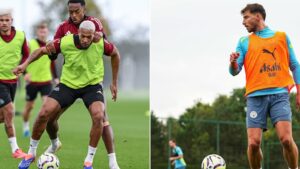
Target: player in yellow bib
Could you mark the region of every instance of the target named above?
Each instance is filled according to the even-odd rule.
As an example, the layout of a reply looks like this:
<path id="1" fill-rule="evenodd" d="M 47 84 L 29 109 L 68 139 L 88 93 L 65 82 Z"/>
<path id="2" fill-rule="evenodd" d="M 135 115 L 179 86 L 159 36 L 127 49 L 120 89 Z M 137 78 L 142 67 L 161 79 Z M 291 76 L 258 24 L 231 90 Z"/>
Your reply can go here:
<path id="1" fill-rule="evenodd" d="M 30 113 L 34 106 L 34 101 L 36 98 L 38 93 L 40 93 L 43 101 L 44 102 L 46 98 L 52 89 L 52 75 L 56 84 L 58 84 L 58 80 L 55 67 L 55 62 L 50 60 L 47 55 L 43 55 L 40 59 L 28 66 L 24 78 L 26 81 L 26 104 L 23 113 L 23 134 L 26 138 L 30 136 L 30 130 L 29 123 Z M 37 49 L 46 45 L 47 38 L 49 33 L 48 26 L 46 22 L 42 21 L 36 27 L 36 38 L 29 41 L 30 54 Z"/>
<path id="2" fill-rule="evenodd" d="M 17 77 L 12 73 L 12 69 L 21 63 L 27 57 L 29 53 L 27 44 L 24 32 L 16 30 L 12 25 L 13 19 L 10 10 L 0 10 L 0 65 L 1 63 L 0 70 L 0 123 L 4 123 L 5 130 L 12 150 L 12 156 L 15 158 L 23 158 L 26 154 L 22 152 L 17 143 L 16 135 L 13 121 L 14 113 L 14 107 L 13 103 L 15 95 L 17 82 Z"/>
<path id="3" fill-rule="evenodd" d="M 103 121 L 105 109 L 102 84 L 104 73 L 103 54 L 107 55 L 111 57 L 112 67 L 112 83 L 110 87 L 113 99 L 115 102 L 117 98 L 117 84 L 120 56 L 116 47 L 109 51 L 111 44 L 106 40 L 102 38 L 97 42 L 92 43 L 94 37 L 95 27 L 94 23 L 90 21 L 83 21 L 79 27 L 79 35 L 74 35 L 70 34 L 49 44 L 45 47 L 40 48 L 32 53 L 32 55 L 21 65 L 15 68 L 13 72 L 17 75 L 24 72 L 24 71 L 29 64 L 45 54 L 62 53 L 65 60 L 62 71 L 61 80 L 60 84 L 55 87 L 50 94 L 43 105 L 35 122 L 30 143 L 30 147 L 27 156 L 23 159 L 19 165 L 19 169 L 28 169 L 30 165 L 34 160 L 36 156 L 36 150 L 40 139 L 47 125 L 47 123 L 51 116 L 55 116 L 63 109 L 72 105 L 77 98 L 81 98 L 89 111 L 92 119 L 92 127 L 90 133 L 90 141 L 87 155 L 84 161 L 84 169 L 92 169 L 93 160 L 99 140 L 103 131 Z"/>

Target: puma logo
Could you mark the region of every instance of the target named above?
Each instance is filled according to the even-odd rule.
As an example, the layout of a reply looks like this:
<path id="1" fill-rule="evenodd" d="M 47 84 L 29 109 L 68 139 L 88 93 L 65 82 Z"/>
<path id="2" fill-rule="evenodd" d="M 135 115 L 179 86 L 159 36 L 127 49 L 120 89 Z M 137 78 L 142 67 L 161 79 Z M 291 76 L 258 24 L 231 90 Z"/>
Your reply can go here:
<path id="1" fill-rule="evenodd" d="M 275 47 L 273 51 L 273 52 L 268 51 L 270 50 L 265 49 L 264 48 L 262 52 L 265 53 L 272 55 L 272 56 L 274 59 L 275 60 L 276 60 L 275 53 L 274 53 L 276 49 Z"/>

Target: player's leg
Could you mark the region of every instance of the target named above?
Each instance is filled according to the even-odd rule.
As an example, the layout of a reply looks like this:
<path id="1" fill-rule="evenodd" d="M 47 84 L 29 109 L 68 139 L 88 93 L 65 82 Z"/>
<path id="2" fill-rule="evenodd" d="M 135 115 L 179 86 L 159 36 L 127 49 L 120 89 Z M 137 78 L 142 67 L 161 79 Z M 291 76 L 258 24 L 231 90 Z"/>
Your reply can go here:
<path id="1" fill-rule="evenodd" d="M 247 129 L 248 143 L 248 151 L 247 149 L 248 158 L 250 165 L 251 169 L 260 169 L 261 167 L 261 162 L 263 157 L 260 144 L 261 146 L 262 133 L 262 129 L 260 128 L 249 128 Z"/>
<path id="2" fill-rule="evenodd" d="M 0 124 L 4 122 L 4 118 L 3 113 L 0 107 Z"/>
<path id="3" fill-rule="evenodd" d="M 31 84 L 27 84 L 26 87 L 26 102 L 24 110 L 22 116 L 23 114 L 23 134 L 25 137 L 29 137 L 30 133 L 30 127 L 29 123 L 30 113 L 33 108 L 34 104 L 34 100 L 36 99 L 38 91 L 37 88 L 38 87 Z"/>
<path id="4" fill-rule="evenodd" d="M 292 115 L 289 101 L 289 97 L 287 93 L 283 93 L 281 94 L 277 94 L 272 96 L 272 100 L 271 100 L 273 103 L 271 108 L 270 113 L 271 120 L 276 129 L 276 131 L 283 148 L 283 154 L 286 161 L 290 169 L 296 169 L 298 166 L 298 149 L 296 145 L 292 136 L 292 132 L 291 117 Z"/>
<path id="5" fill-rule="evenodd" d="M 23 114 L 23 134 L 25 137 L 29 137 L 30 135 L 30 125 L 29 123 L 30 113 L 33 108 L 34 104 L 34 101 L 26 101 L 25 107 L 22 116 Z"/>
<path id="6" fill-rule="evenodd" d="M 83 94 L 81 95 L 86 107 L 87 107 L 90 113 L 92 120 L 92 126 L 90 132 L 90 139 L 87 156 L 86 157 L 84 163 L 84 168 L 91 168 L 93 161 L 94 156 L 96 152 L 97 146 L 103 131 L 103 126 L 104 114 L 105 108 L 104 101 L 102 86 L 98 84 L 99 85 L 91 85 L 84 88 L 83 88 L 81 92 Z"/>
<path id="7" fill-rule="evenodd" d="M 59 104 L 56 100 L 52 98 L 48 98 L 45 103 L 44 102 L 40 111 L 33 126 L 32 136 L 31 137 L 29 151 L 28 149 L 28 154 L 19 164 L 19 169 L 27 169 L 31 166 L 30 165 L 34 160 L 36 156 L 36 151 L 41 137 L 46 127 L 47 123 L 48 120 L 51 114 L 56 112 L 60 109 L 60 105 Z"/>
<path id="8" fill-rule="evenodd" d="M 12 155 L 15 158 L 23 158 L 26 154 L 22 152 L 17 143 L 14 124 L 13 122 L 14 114 L 14 107 L 13 103 L 14 97 L 16 90 L 16 84 L 6 84 L 0 83 L 0 109 L 1 119 L 4 123 L 5 130 L 11 147 Z"/>
<path id="9" fill-rule="evenodd" d="M 39 143 L 39 141 L 45 129 L 46 129 L 47 123 L 50 117 L 61 109 L 61 107 L 66 107 L 70 105 L 77 99 L 72 97 L 72 92 L 70 95 L 70 89 L 62 84 L 60 84 L 56 87 L 57 89 L 58 90 L 53 90 L 49 96 L 43 104 L 43 105 L 37 117 L 33 127 L 32 136 L 30 142 L 30 147 L 28 152 L 28 156 L 23 159 L 19 165 L 19 169 L 28 169 L 31 163 L 33 162 L 36 155 L 36 150 Z"/>
<path id="10" fill-rule="evenodd" d="M 117 161 L 116 155 L 114 147 L 114 137 L 112 128 L 109 122 L 108 114 L 107 113 L 107 109 L 104 113 L 103 131 L 102 138 L 106 148 L 108 156 L 109 161 L 109 165 L 110 169 L 119 169 L 119 167 Z"/>
<path id="11" fill-rule="evenodd" d="M 267 114 L 269 106 L 268 97 L 270 96 L 259 96 L 255 97 L 248 97 L 247 100 L 247 112 L 246 119 L 247 127 L 248 147 L 247 151 L 249 164 L 250 164 L 251 169 L 261 169 L 261 164 L 263 156 L 261 148 L 262 132 L 262 130 L 267 128 Z"/>
<path id="12" fill-rule="evenodd" d="M 282 145 L 283 149 L 283 154 L 286 161 L 290 169 L 297 169 L 298 165 L 298 150 L 297 145 L 296 145 L 292 136 L 292 130 L 291 123 L 288 121 L 280 121 L 276 123 L 276 131 Z"/>
<path id="13" fill-rule="evenodd" d="M 47 124 L 46 130 L 47 130 L 48 135 L 51 141 L 51 145 L 49 146 L 45 152 L 46 153 L 55 153 L 61 148 L 62 144 L 60 140 L 59 141 L 58 132 L 59 128 L 58 121 L 59 117 L 67 110 L 67 108 L 63 108 L 65 109 L 62 109 L 57 113 L 55 115 L 51 116 Z"/>
<path id="14" fill-rule="evenodd" d="M 59 139 L 58 134 L 59 127 L 58 122 L 59 117 L 64 113 L 71 104 L 76 100 L 75 91 L 62 84 L 60 84 L 56 86 L 52 92 L 51 92 L 49 97 L 53 97 L 60 101 L 61 109 L 50 117 L 46 127 L 48 135 L 51 141 L 51 145 L 49 146 L 48 147 L 45 152 L 48 153 L 55 153 L 60 149 L 62 145 Z M 61 92 L 61 96 L 57 95 L 57 91 L 59 91 Z"/>

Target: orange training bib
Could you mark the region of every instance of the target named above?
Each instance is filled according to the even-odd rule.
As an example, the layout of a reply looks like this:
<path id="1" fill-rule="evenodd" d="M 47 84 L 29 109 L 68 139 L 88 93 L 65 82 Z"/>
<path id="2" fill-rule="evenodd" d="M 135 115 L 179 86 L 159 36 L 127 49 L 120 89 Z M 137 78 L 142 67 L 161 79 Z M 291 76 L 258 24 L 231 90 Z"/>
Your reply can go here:
<path id="1" fill-rule="evenodd" d="M 274 36 L 269 38 L 262 38 L 252 33 L 249 37 L 249 46 L 248 51 L 246 55 L 244 64 L 246 75 L 246 95 L 255 91 L 268 88 L 287 87 L 294 85 L 294 81 L 289 71 L 289 54 L 287 46 L 286 37 L 285 32 L 276 32 Z"/>

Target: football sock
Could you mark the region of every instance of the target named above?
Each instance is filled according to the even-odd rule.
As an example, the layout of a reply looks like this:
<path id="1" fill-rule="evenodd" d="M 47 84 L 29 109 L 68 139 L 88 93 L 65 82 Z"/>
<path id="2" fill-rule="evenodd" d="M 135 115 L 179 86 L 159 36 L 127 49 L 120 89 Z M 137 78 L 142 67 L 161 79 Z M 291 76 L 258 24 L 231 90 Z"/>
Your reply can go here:
<path id="1" fill-rule="evenodd" d="M 33 154 L 31 155 L 36 156 L 36 150 L 39 143 L 39 140 L 35 140 L 31 138 L 30 143 L 30 147 L 28 153 L 29 154 Z"/>
<path id="2" fill-rule="evenodd" d="M 96 148 L 89 146 L 88 148 L 88 152 L 84 162 L 88 162 L 93 163 L 93 159 L 96 152 L 97 148 Z"/>
<path id="3" fill-rule="evenodd" d="M 29 126 L 29 121 L 25 122 L 23 124 L 23 131 L 28 131 L 30 129 Z"/>
<path id="4" fill-rule="evenodd" d="M 111 168 L 116 165 L 117 167 L 118 163 L 117 165 L 116 154 L 114 153 L 110 153 L 109 155 L 108 153 L 109 163 L 109 167 Z"/>
<path id="5" fill-rule="evenodd" d="M 55 139 L 51 139 L 51 141 L 52 149 L 55 150 L 57 148 L 59 139 L 58 137 Z"/>
<path id="6" fill-rule="evenodd" d="M 18 149 L 20 148 L 18 147 L 16 137 L 11 137 L 9 138 L 8 139 L 11 146 L 12 152 L 13 153 Z"/>

